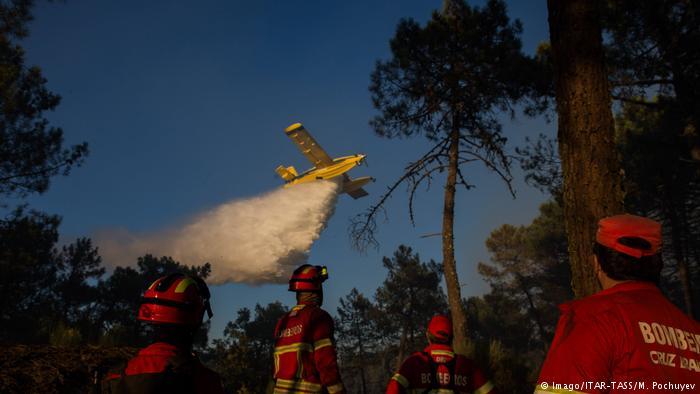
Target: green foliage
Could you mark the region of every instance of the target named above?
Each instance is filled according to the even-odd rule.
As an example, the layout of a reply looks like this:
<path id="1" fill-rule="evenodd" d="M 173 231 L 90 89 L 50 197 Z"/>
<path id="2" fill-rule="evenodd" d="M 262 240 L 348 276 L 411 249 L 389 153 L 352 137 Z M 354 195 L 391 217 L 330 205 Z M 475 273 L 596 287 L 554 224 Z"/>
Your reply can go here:
<path id="1" fill-rule="evenodd" d="M 383 391 L 391 375 L 403 359 L 413 352 L 422 349 L 427 343 L 425 336 L 427 323 L 436 314 L 445 313 L 447 309 L 446 298 L 441 286 L 442 274 L 442 266 L 434 261 L 422 262 L 420 256 L 409 247 L 401 244 L 391 257 L 383 257 L 383 264 L 387 271 L 387 278 L 376 291 L 373 302 L 354 288 L 346 297 L 341 299 L 336 324 L 338 348 L 340 352 L 342 373 L 350 392 L 366 393 Z"/>
<path id="2" fill-rule="evenodd" d="M 700 6 L 696 1 L 672 0 L 662 0 L 650 2 L 637 2 L 630 0 L 607 2 L 604 17 L 609 39 L 607 55 L 613 89 L 613 96 L 623 102 L 637 106 L 641 110 L 662 113 L 664 130 L 685 144 L 679 153 L 680 157 L 691 158 L 696 161 L 700 161 Z M 651 102 L 643 98 L 657 94 L 658 99 Z"/>
<path id="3" fill-rule="evenodd" d="M 370 388 L 382 388 L 386 377 L 384 373 L 377 373 L 387 368 L 374 368 L 375 365 L 380 364 L 381 339 L 379 323 L 381 311 L 367 298 L 354 287 L 347 296 L 340 299 L 340 305 L 337 309 L 338 314 L 335 325 L 337 342 L 346 389 L 350 392 L 366 393 L 370 392 Z"/>
<path id="4" fill-rule="evenodd" d="M 615 95 L 628 102 L 639 102 L 635 98 L 646 96 L 650 89 L 654 89 L 659 95 L 675 97 L 679 121 L 693 128 L 688 138 L 694 138 L 697 143 L 700 109 L 700 5 L 696 1 L 673 0 L 661 0 L 650 2 L 638 2 L 631 0 L 622 0 L 607 3 L 604 22 L 609 38 L 607 56 Z M 647 108 L 654 108 L 652 104 Z"/>
<path id="5" fill-rule="evenodd" d="M 225 388 L 230 392 L 243 393 L 262 393 L 271 381 L 272 356 L 275 339 L 272 334 L 279 319 L 288 311 L 280 302 L 274 302 L 266 306 L 256 305 L 254 317 L 251 321 L 251 311 L 246 308 L 240 309 L 236 320 L 228 323 L 224 331 L 224 338 L 214 340 L 212 345 L 204 356 L 205 361 L 221 374 Z"/>
<path id="6" fill-rule="evenodd" d="M 700 314 L 700 307 L 695 300 L 700 300 L 700 289 L 692 285 L 700 279 L 700 201 L 700 171 L 689 155 L 686 137 L 678 132 L 684 127 L 673 106 L 674 99 L 659 98 L 651 103 L 659 103 L 661 107 L 652 109 L 630 103 L 624 104 L 616 119 L 618 143 L 623 160 L 627 180 L 626 187 L 628 191 L 626 204 L 629 210 L 653 217 L 662 222 L 664 233 L 664 258 L 667 268 L 662 272 L 663 284 L 677 304 L 683 306 L 695 315 Z"/>
<path id="7" fill-rule="evenodd" d="M 533 140 L 526 136 L 526 146 L 516 147 L 516 157 L 522 170 L 525 174 L 525 183 L 538 189 L 542 192 L 550 195 L 558 201 L 562 201 L 563 197 L 563 175 L 561 165 L 561 161 L 558 154 L 557 143 L 554 139 L 550 138 L 544 134 L 539 134 L 537 139 Z"/>
<path id="8" fill-rule="evenodd" d="M 426 344 L 424 335 L 428 322 L 435 314 L 445 313 L 447 309 L 446 298 L 440 286 L 442 275 L 442 267 L 434 261 L 422 262 L 418 254 L 409 247 L 401 244 L 394 253 L 393 258 L 383 257 L 383 266 L 388 270 L 387 277 L 383 283 L 376 291 L 375 299 L 380 313 L 380 331 L 383 338 L 399 341 L 399 353 L 405 356 L 420 349 Z"/>
<path id="9" fill-rule="evenodd" d="M 52 316 L 46 312 L 51 311 L 52 291 L 56 273 L 56 266 L 52 263 L 53 249 L 58 237 L 58 226 L 61 220 L 57 217 L 19 208 L 0 221 L 0 294 L 0 342 L 28 342 L 45 341 L 46 337 L 38 322 L 50 323 Z"/>
<path id="10" fill-rule="evenodd" d="M 14 195 L 23 197 L 31 193 L 42 193 L 46 191 L 51 177 L 60 173 L 67 175 L 73 167 L 81 164 L 88 153 L 87 144 L 83 143 L 69 148 L 64 148 L 63 131 L 59 128 L 50 126 L 43 114 L 47 111 L 54 110 L 60 101 L 60 97 L 47 89 L 46 80 L 42 75 L 39 66 L 27 67 L 24 62 L 24 50 L 15 41 L 28 35 L 27 24 L 31 19 L 30 10 L 33 2 L 26 0 L 0 4 L 0 195 Z"/>
<path id="11" fill-rule="evenodd" d="M 95 282 L 105 274 L 97 248 L 93 247 L 91 239 L 85 238 L 79 238 L 72 244 L 66 245 L 59 251 L 55 251 L 54 263 L 57 269 L 55 281 L 53 285 L 54 301 L 53 308 L 56 312 L 56 318 L 61 324 L 74 327 L 82 333 L 81 338 L 92 341 L 100 337 L 99 325 L 94 324 L 97 318 L 95 312 L 99 294 L 98 288 L 88 282 Z"/>
<path id="12" fill-rule="evenodd" d="M 97 289 L 86 282 L 99 278 L 104 272 L 98 256 L 89 239 L 78 239 L 76 243 L 64 246 L 60 251 L 55 249 L 58 238 L 58 217 L 19 208 L 0 221 L 0 269 L 4 273 L 0 278 L 1 309 L 0 320 L 0 341 L 29 343 L 48 341 L 50 335 L 62 335 L 72 329 L 81 331 L 81 338 L 94 338 L 100 334 L 95 329 L 94 305 L 97 301 Z"/>
<path id="13" fill-rule="evenodd" d="M 99 259 L 88 240 L 81 240 L 59 252 L 54 249 L 58 238 L 59 217 L 26 210 L 21 206 L 0 221 L 0 269 L 3 273 L 0 283 L 0 342 L 44 342 L 48 340 L 74 342 L 79 336 L 74 333 L 78 326 L 90 327 L 88 305 L 94 298 L 94 287 L 86 285 L 84 281 L 102 276 Z M 27 25 L 32 19 L 31 11 L 34 2 L 30 0 L 14 0 L 0 3 L 0 207 L 6 207 L 1 197 L 25 197 L 29 194 L 46 192 L 50 178 L 58 174 L 67 175 L 72 168 L 81 164 L 88 152 L 86 143 L 65 148 L 63 138 L 63 130 L 50 125 L 44 113 L 55 110 L 61 98 L 47 89 L 46 82 L 39 67 L 25 65 L 25 52 L 18 42 L 29 34 Z"/>
<path id="14" fill-rule="evenodd" d="M 532 386 L 523 385 L 522 382 L 529 381 L 533 381 L 533 379 L 528 379 L 528 371 L 524 366 L 513 362 L 519 358 L 517 354 L 510 348 L 505 347 L 501 341 L 497 340 L 492 340 L 488 343 L 488 347 L 484 364 L 488 366 L 490 371 L 492 371 L 491 378 L 493 382 L 497 382 L 499 389 L 505 392 L 515 392 L 519 389 L 524 392 L 530 392 Z"/>
<path id="15" fill-rule="evenodd" d="M 498 382 L 499 390 L 505 392 L 527 392 L 533 385 L 552 338 L 558 315 L 557 305 L 572 298 L 566 239 L 561 206 L 555 202 L 549 202 L 540 206 L 540 214 L 529 226 L 504 225 L 492 232 L 486 243 L 491 256 L 491 264 L 479 263 L 479 272 L 491 287 L 491 291 L 483 296 L 470 298 L 467 303 L 470 321 L 470 334 L 475 342 L 477 359 L 489 366 L 494 380 Z M 531 383 L 525 386 L 522 382 Z"/>
<path id="16" fill-rule="evenodd" d="M 132 342 L 131 346 L 138 346 L 144 343 L 140 325 L 136 320 L 136 316 L 143 291 L 149 283 L 134 269 L 130 267 L 117 267 L 109 278 L 101 282 L 98 287 L 100 303 L 96 306 L 100 324 L 104 330 L 117 345 Z"/>
<path id="17" fill-rule="evenodd" d="M 500 134 L 500 125 L 496 117 L 496 110 L 511 111 L 513 103 L 519 101 L 533 89 L 531 83 L 523 77 L 536 69 L 536 63 L 522 54 L 520 36 L 522 29 L 520 21 L 509 22 L 504 2 L 491 0 L 483 8 L 471 7 L 461 1 L 452 1 L 444 12 L 435 12 L 424 28 L 412 19 L 402 20 L 397 27 L 395 36 L 390 43 L 393 58 L 386 62 L 378 62 L 372 76 L 370 89 L 374 106 L 382 112 L 370 122 L 377 134 L 388 137 L 423 134 L 430 140 L 439 141 L 455 127 L 461 130 L 465 145 L 479 144 L 486 154 L 500 155 L 505 138 Z M 502 157 L 501 163 L 505 166 L 507 161 Z"/>

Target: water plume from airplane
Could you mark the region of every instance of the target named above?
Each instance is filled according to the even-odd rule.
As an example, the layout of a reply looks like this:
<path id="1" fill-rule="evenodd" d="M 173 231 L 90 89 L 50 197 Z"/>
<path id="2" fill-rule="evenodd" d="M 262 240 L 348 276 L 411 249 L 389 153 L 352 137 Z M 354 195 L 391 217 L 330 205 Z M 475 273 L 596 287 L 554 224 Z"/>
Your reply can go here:
<path id="1" fill-rule="evenodd" d="M 149 234 L 136 234 L 121 230 L 100 231 L 95 237 L 104 261 L 111 265 L 135 264 L 137 257 L 147 254 L 170 256 L 183 264 L 199 265 L 209 261 L 212 265 L 212 272 L 207 281 L 213 284 L 236 282 L 254 284 L 284 282 L 295 267 L 306 262 L 312 244 L 318 238 L 334 211 L 340 189 L 337 182 L 327 181 L 318 181 L 295 186 L 291 188 L 281 188 L 259 196 L 231 201 L 193 217 L 180 226 Z"/>

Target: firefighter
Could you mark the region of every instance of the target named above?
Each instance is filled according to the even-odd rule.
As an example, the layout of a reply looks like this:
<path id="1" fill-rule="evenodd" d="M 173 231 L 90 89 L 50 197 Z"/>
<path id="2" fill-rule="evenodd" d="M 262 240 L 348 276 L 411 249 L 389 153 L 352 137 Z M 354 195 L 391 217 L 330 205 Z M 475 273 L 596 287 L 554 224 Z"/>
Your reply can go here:
<path id="1" fill-rule="evenodd" d="M 330 315 L 320 307 L 323 300 L 322 284 L 328 277 L 326 266 L 314 266 L 306 264 L 296 268 L 289 281 L 289 291 L 296 292 L 297 304 L 277 322 L 274 334 L 275 341 L 274 358 L 274 394 L 328 393 L 333 394 L 345 392 L 339 372 L 333 336 L 334 324 Z"/>
<path id="2" fill-rule="evenodd" d="M 536 389 L 538 393 L 561 392 L 565 384 L 575 392 L 600 393 L 627 391 L 669 391 L 681 390 L 676 384 L 693 384 L 700 387 L 700 324 L 686 315 L 665 298 L 657 287 L 663 263 L 661 257 L 661 225 L 651 219 L 626 214 L 609 217 L 599 220 L 592 260 L 593 267 L 603 290 L 589 297 L 561 305 L 561 314 L 549 352 L 541 370 Z"/>
<path id="3" fill-rule="evenodd" d="M 213 315 L 209 304 L 210 294 L 207 286 L 202 279 L 177 273 L 156 279 L 145 291 L 138 313 L 138 319 L 152 325 L 153 342 L 125 364 L 109 372 L 102 383 L 102 393 L 211 393 L 216 394 L 223 393 L 221 380 L 218 374 L 204 366 L 192 352 L 193 339 L 202 322 L 205 310 L 210 319 Z"/>
<path id="4" fill-rule="evenodd" d="M 443 315 L 437 315 L 431 319 L 426 334 L 429 344 L 424 350 L 413 354 L 404 361 L 399 370 L 390 380 L 386 392 L 388 394 L 421 393 L 463 393 L 486 394 L 495 393 L 493 385 L 471 359 L 461 355 L 455 354 L 451 345 L 453 336 L 452 324 L 449 318 Z"/>

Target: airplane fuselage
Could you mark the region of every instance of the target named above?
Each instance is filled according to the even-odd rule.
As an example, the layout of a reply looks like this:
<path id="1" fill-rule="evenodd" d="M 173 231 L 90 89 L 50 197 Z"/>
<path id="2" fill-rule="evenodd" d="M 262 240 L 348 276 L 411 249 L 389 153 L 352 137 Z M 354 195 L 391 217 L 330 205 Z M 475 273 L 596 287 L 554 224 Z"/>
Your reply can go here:
<path id="1" fill-rule="evenodd" d="M 347 156 L 334 159 L 332 165 L 318 169 L 314 167 L 288 181 L 285 185 L 285 187 L 297 184 L 320 180 L 328 180 L 339 176 L 345 173 L 360 164 L 366 155 L 358 154 L 357 155 Z"/>

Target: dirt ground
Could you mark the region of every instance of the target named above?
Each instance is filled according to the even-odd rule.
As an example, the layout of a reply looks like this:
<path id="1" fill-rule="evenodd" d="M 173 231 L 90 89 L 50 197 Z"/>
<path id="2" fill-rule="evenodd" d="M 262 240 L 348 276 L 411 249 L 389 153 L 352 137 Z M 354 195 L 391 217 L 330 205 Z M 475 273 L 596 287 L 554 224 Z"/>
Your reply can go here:
<path id="1" fill-rule="evenodd" d="M 137 348 L 83 346 L 85 347 L 58 347 L 42 345 L 17 345 L 8 347 L 0 347 L 0 393 L 93 393 L 95 388 L 94 383 L 96 377 L 113 366 L 127 360 L 137 353 Z"/>

